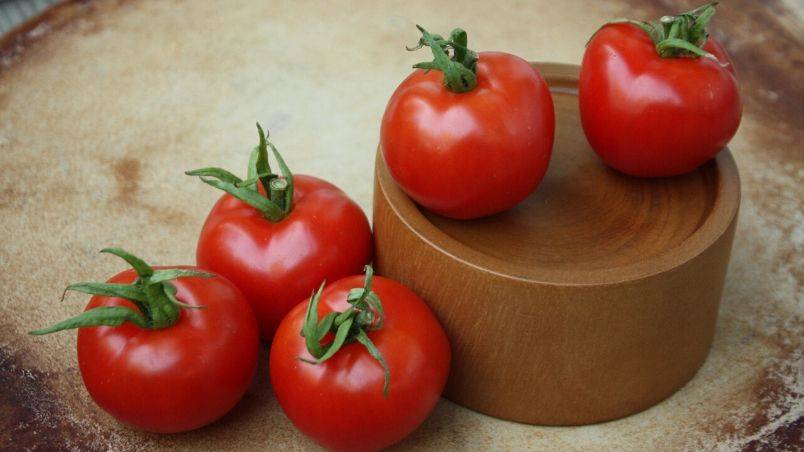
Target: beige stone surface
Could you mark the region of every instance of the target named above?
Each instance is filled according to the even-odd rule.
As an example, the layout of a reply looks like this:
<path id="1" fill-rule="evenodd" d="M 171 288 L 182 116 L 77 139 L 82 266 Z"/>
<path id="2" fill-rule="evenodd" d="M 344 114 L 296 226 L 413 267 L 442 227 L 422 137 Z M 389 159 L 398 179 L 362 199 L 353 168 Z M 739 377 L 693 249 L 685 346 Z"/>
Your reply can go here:
<path id="1" fill-rule="evenodd" d="M 316 447 L 286 420 L 269 389 L 264 358 L 256 383 L 241 404 L 223 420 L 207 428 L 181 435 L 155 436 L 126 429 L 95 406 L 83 388 L 77 368 L 73 332 L 33 339 L 24 332 L 79 312 L 87 298 L 76 294 L 59 303 L 62 288 L 70 282 L 102 279 L 122 268 L 117 260 L 96 254 L 104 246 L 121 245 L 158 264 L 193 263 L 196 233 L 218 193 L 181 174 L 185 169 L 218 164 L 236 170 L 244 167 L 255 138 L 254 121 L 266 125 L 294 171 L 321 176 L 344 188 L 370 215 L 373 159 L 382 111 L 395 86 L 426 53 L 410 54 L 402 46 L 416 42 L 415 22 L 442 33 L 458 25 L 468 30 L 472 48 L 509 51 L 531 60 L 579 63 L 587 37 L 606 19 L 619 16 L 652 17 L 688 6 L 655 2 L 514 1 L 448 3 L 413 0 L 404 2 L 144 1 L 68 3 L 41 23 L 0 42 L 0 421 L 0 446 L 134 449 L 176 447 L 192 449 L 307 449 Z M 397 447 L 401 449 L 637 449 L 801 447 L 804 412 L 802 369 L 804 249 L 804 181 L 801 5 L 793 2 L 736 0 L 723 4 L 712 26 L 734 57 L 743 85 L 745 111 L 741 130 L 730 145 L 743 179 L 743 203 L 714 344 L 709 360 L 689 384 L 668 400 L 640 414 L 606 424 L 569 428 L 548 428 L 498 421 L 443 400 L 422 427 Z"/>

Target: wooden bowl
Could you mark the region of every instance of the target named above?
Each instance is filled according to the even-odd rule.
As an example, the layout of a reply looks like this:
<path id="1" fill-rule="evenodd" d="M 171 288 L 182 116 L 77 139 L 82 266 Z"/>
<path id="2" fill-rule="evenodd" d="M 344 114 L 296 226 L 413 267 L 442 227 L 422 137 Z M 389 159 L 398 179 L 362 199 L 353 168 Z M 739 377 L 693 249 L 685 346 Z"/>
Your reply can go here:
<path id="1" fill-rule="evenodd" d="M 454 361 L 444 396 L 462 405 L 496 417 L 533 424 L 574 425 L 606 421 L 638 412 L 663 400 L 690 380 L 704 361 L 712 341 L 740 200 L 740 183 L 735 163 L 727 149 L 695 172 L 681 177 L 646 180 L 626 176 L 605 167 L 588 145 L 581 127 L 577 103 L 578 66 L 536 63 L 549 84 L 556 108 L 556 140 L 548 174 L 533 194 L 515 208 L 492 217 L 468 221 L 451 220 L 422 210 L 399 189 L 385 166 L 381 152 L 377 153 L 374 199 L 375 262 L 379 273 L 403 282 L 427 300 L 440 319 L 451 341 Z"/>

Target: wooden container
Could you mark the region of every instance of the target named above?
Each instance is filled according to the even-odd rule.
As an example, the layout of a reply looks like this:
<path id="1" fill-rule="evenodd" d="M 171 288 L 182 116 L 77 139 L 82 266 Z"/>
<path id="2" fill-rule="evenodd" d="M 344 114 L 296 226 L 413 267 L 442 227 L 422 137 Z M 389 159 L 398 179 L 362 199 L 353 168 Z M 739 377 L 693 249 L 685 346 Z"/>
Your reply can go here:
<path id="1" fill-rule="evenodd" d="M 578 66 L 537 64 L 553 93 L 556 115 L 556 139 L 548 175 L 534 193 L 514 209 L 488 218 L 468 221 L 450 220 L 420 209 L 400 190 L 385 167 L 381 152 L 377 154 L 374 208 L 377 271 L 404 283 L 423 297 L 437 313 L 451 341 L 454 361 L 444 396 L 458 403 L 491 416 L 533 424 L 576 425 L 611 420 L 643 410 L 665 399 L 691 379 L 706 358 L 712 341 L 741 196 L 738 172 L 728 149 L 694 173 L 679 177 L 647 180 L 625 176 L 605 167 L 587 143 L 580 124 L 577 103 Z"/>

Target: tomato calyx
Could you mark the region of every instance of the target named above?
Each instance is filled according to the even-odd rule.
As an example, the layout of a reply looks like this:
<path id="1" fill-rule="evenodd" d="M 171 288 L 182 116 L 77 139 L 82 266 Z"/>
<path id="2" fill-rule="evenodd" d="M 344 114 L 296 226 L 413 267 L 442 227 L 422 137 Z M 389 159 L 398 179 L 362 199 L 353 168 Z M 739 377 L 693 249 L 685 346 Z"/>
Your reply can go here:
<path id="1" fill-rule="evenodd" d="M 703 57 L 713 59 L 723 66 L 728 65 L 721 62 L 712 54 L 702 49 L 709 36 L 706 27 L 714 16 L 717 1 L 713 1 L 692 10 L 684 12 L 676 16 L 663 16 L 657 21 L 643 21 L 625 18 L 614 19 L 605 24 L 627 23 L 638 27 L 646 32 L 651 38 L 654 43 L 658 55 L 663 58 L 674 58 L 683 57 L 694 58 Z"/>
<path id="2" fill-rule="evenodd" d="M 65 289 L 62 300 L 67 291 L 74 291 L 95 295 L 124 298 L 133 302 L 137 306 L 138 311 L 122 306 L 109 306 L 93 308 L 79 315 L 58 323 L 48 328 L 31 331 L 31 335 L 42 335 L 69 329 L 97 326 L 118 326 L 127 321 L 145 329 L 158 329 L 170 327 L 178 321 L 180 308 L 202 309 L 205 307 L 187 305 L 176 298 L 177 288 L 169 281 L 184 277 L 195 277 L 210 278 L 216 275 L 196 270 L 172 268 L 155 270 L 143 260 L 120 248 L 104 248 L 101 252 L 115 255 L 123 259 L 131 265 L 138 277 L 132 284 L 85 282 L 73 284 Z"/>
<path id="3" fill-rule="evenodd" d="M 373 268 L 369 264 L 365 268 L 365 280 L 364 287 L 351 289 L 347 296 L 347 301 L 351 306 L 343 312 L 332 312 L 319 321 L 318 316 L 318 305 L 325 283 L 324 281 L 308 303 L 303 327 L 300 333 L 305 339 L 307 350 L 316 360 L 310 360 L 302 357 L 298 359 L 310 364 L 321 364 L 336 354 L 345 344 L 357 341 L 366 348 L 370 355 L 378 361 L 384 372 L 383 394 L 387 398 L 390 384 L 390 371 L 384 359 L 367 334 L 382 328 L 384 317 L 384 312 L 381 301 L 375 292 L 371 290 L 373 274 Z M 328 344 L 321 343 L 330 332 L 334 335 L 334 339 Z"/>
<path id="4" fill-rule="evenodd" d="M 420 25 L 416 25 L 422 35 L 416 47 L 405 47 L 409 51 L 414 51 L 426 47 L 430 48 L 434 57 L 433 61 L 416 63 L 413 67 L 422 69 L 426 71 L 435 70 L 443 72 L 444 76 L 444 86 L 452 92 L 459 93 L 471 91 L 477 84 L 476 73 L 477 53 L 467 48 L 468 37 L 466 32 L 459 28 L 453 29 L 448 40 L 437 34 L 431 34 Z M 451 49 L 452 57 L 447 53 Z"/>
<path id="5" fill-rule="evenodd" d="M 258 122 L 259 145 L 252 150 L 248 166 L 246 180 L 242 179 L 228 171 L 217 167 L 207 167 L 184 172 L 186 175 L 197 176 L 206 184 L 222 190 L 259 211 L 269 221 L 278 222 L 285 218 L 291 211 L 293 207 L 293 176 L 282 157 L 276 148 L 268 139 L 268 134 L 264 132 Z M 270 148 L 280 169 L 281 176 L 273 173 L 268 160 L 268 148 Z M 262 186 L 265 195 L 259 192 L 258 182 Z"/>

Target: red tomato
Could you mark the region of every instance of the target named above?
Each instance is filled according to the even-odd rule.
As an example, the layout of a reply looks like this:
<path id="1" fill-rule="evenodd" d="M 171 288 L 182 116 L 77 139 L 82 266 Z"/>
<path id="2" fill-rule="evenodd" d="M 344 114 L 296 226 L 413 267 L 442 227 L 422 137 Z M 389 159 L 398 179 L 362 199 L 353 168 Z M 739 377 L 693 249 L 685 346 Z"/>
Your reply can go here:
<path id="1" fill-rule="evenodd" d="M 334 185 L 311 176 L 294 175 L 293 208 L 285 218 L 275 223 L 264 218 L 259 211 L 228 194 L 224 194 L 210 212 L 202 229 L 197 248 L 197 262 L 199 267 L 211 270 L 228 278 L 245 294 L 255 311 L 263 340 L 270 340 L 279 322 L 290 309 L 308 296 L 324 280 L 334 280 L 360 272 L 373 255 L 372 235 L 368 221 L 360 207 Z"/>
<path id="2" fill-rule="evenodd" d="M 443 86 L 444 75 L 438 71 L 416 70 L 402 82 L 391 97 L 382 120 L 381 143 L 384 158 L 390 172 L 402 189 L 414 200 L 426 209 L 445 216 L 461 219 L 477 218 L 507 210 L 526 198 L 542 180 L 550 159 L 554 135 L 554 115 L 552 99 L 546 83 L 536 69 L 520 57 L 500 52 L 480 52 L 476 68 L 477 86 L 469 92 L 455 93 Z"/>
<path id="3" fill-rule="evenodd" d="M 710 58 L 660 57 L 652 40 L 644 30 L 629 24 L 609 24 L 598 31 L 588 44 L 581 67 L 579 92 L 580 110 L 583 127 L 590 145 L 606 164 L 629 175 L 644 177 L 661 177 L 678 175 L 692 171 L 715 156 L 733 137 L 740 123 L 742 109 L 737 83 L 730 60 L 721 46 L 711 37 L 702 48 L 729 66 L 724 67 Z"/>
<path id="4" fill-rule="evenodd" d="M 127 322 L 115 327 L 103 326 L 79 328 L 77 345 L 79 366 L 87 390 L 97 404 L 120 421 L 142 430 L 161 433 L 181 432 L 201 427 L 219 419 L 239 401 L 251 383 L 257 364 L 259 344 L 259 333 L 251 308 L 242 293 L 226 279 L 220 277 L 208 278 L 188 277 L 171 281 L 177 289 L 177 298 L 190 306 L 204 306 L 204 309 L 181 309 L 178 322 L 166 328 L 149 330 Z M 93 295 L 86 309 L 104 306 L 124 306 L 139 311 L 133 302 L 122 298 Z M 110 278 L 109 283 L 131 284 L 136 278 L 134 270 L 126 270 Z"/>
<path id="5" fill-rule="evenodd" d="M 273 342 L 270 354 L 270 377 L 275 394 L 285 413 L 300 430 L 328 448 L 339 450 L 377 450 L 401 440 L 420 425 L 438 401 L 449 372 L 450 350 L 447 338 L 434 315 L 422 300 L 403 285 L 382 277 L 374 277 L 373 290 L 381 300 L 384 311 L 383 326 L 367 334 L 387 364 L 390 374 L 388 393 L 384 396 L 384 369 L 364 346 L 356 342 L 347 343 L 333 356 L 321 364 L 310 364 L 298 358 L 313 359 L 306 347 L 304 338 L 300 335 L 308 302 L 304 302 L 295 307 L 281 323 Z M 334 311 L 344 311 L 348 308 L 347 295 L 351 289 L 363 287 L 363 277 L 352 276 L 325 287 L 320 299 L 318 318 Z"/>

